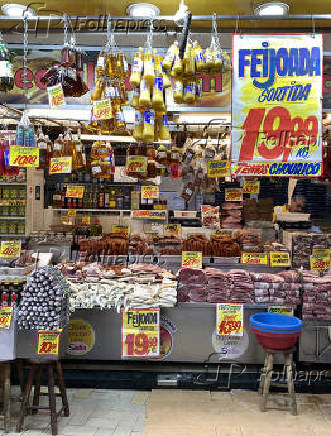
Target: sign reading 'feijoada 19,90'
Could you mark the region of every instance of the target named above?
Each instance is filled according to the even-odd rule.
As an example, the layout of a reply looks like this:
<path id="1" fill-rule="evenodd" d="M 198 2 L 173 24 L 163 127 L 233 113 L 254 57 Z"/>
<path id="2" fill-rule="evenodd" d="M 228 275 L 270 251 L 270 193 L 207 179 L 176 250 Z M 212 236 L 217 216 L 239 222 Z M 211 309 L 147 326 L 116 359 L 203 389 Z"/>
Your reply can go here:
<path id="1" fill-rule="evenodd" d="M 322 34 L 260 35 L 234 35 L 232 47 L 233 52 L 232 103 L 232 172 L 234 176 L 252 175 L 267 176 L 289 176 L 317 177 L 321 175 L 322 165 Z"/>

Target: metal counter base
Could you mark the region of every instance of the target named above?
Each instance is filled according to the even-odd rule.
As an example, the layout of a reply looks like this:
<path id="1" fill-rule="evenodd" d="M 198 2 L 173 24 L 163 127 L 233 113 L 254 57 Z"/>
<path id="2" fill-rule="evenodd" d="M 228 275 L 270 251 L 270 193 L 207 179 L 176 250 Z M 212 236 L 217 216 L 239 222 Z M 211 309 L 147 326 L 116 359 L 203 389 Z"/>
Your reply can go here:
<path id="1" fill-rule="evenodd" d="M 161 308 L 161 347 L 164 355 L 159 359 L 149 360 L 154 361 L 205 363 L 204 362 L 216 363 L 220 361 L 234 361 L 249 364 L 262 364 L 264 359 L 264 351 L 257 343 L 254 336 L 249 329 L 249 316 L 259 311 L 265 311 L 265 305 L 245 305 L 244 316 L 244 337 L 229 340 L 229 338 L 222 339 L 216 336 L 216 303 L 180 303 L 175 308 Z M 94 360 L 121 360 L 121 315 L 114 310 L 104 310 L 90 309 L 88 310 L 79 310 L 71 315 L 71 320 L 81 320 L 74 325 L 76 329 L 88 330 L 89 339 L 84 342 L 84 334 L 81 339 L 82 345 L 77 337 L 73 344 L 69 344 L 69 358 L 73 359 Z M 91 343 L 91 336 L 95 337 Z"/>

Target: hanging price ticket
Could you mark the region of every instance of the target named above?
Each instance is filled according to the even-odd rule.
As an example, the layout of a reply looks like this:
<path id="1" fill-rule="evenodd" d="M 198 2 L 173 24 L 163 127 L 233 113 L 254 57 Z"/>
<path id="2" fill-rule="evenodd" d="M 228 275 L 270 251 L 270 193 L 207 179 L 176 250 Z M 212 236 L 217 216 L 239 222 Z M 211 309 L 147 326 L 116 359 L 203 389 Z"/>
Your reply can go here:
<path id="1" fill-rule="evenodd" d="M 37 354 L 40 355 L 48 355 L 57 356 L 59 351 L 60 333 L 61 335 L 62 330 L 51 331 L 47 331 L 39 330 L 38 333 L 38 343 Z"/>
<path id="2" fill-rule="evenodd" d="M 243 193 L 248 194 L 258 194 L 260 191 L 260 182 L 258 181 L 245 181 L 244 184 L 243 189 Z"/>
<path id="3" fill-rule="evenodd" d="M 39 148 L 35 147 L 27 147 L 16 145 L 10 146 L 9 157 L 9 165 L 16 167 L 32 167 L 39 168 Z"/>
<path id="4" fill-rule="evenodd" d="M 105 99 L 107 100 L 95 101 L 93 103 L 93 114 L 96 120 L 109 119 L 112 117 L 111 105 L 110 100 Z"/>
<path id="5" fill-rule="evenodd" d="M 153 308 L 151 309 L 129 309 L 126 311 L 122 308 L 121 315 L 121 359 L 138 358 L 152 358 L 159 357 L 160 353 L 160 312 L 159 308 Z"/>
<path id="6" fill-rule="evenodd" d="M 62 106 L 66 104 L 65 102 L 62 84 L 58 84 L 54 86 L 52 86 L 47 88 L 49 103 L 50 107 L 53 108 L 57 108 Z"/>
<path id="7" fill-rule="evenodd" d="M 182 253 L 182 267 L 191 268 L 202 268 L 202 252 L 184 251 Z"/>
<path id="8" fill-rule="evenodd" d="M 49 173 L 52 174 L 67 174 L 72 172 L 72 157 L 63 157 L 59 158 L 51 158 L 49 168 Z"/>
<path id="9" fill-rule="evenodd" d="M 268 264 L 268 254 L 266 253 L 242 253 L 241 256 L 241 263 L 246 264 L 269 265 Z"/>
<path id="10" fill-rule="evenodd" d="M 275 267 L 280 267 L 291 266 L 291 261 L 289 255 L 289 253 L 285 252 L 281 252 L 271 251 L 269 252 L 270 266 Z"/>
<path id="11" fill-rule="evenodd" d="M 141 189 L 141 198 L 144 199 L 150 199 L 159 198 L 159 187 L 157 186 L 142 186 Z"/>
<path id="12" fill-rule="evenodd" d="M 2 306 L 4 307 L 0 307 L 0 329 L 9 329 L 10 327 L 12 316 L 12 307 L 6 306 Z"/>
<path id="13" fill-rule="evenodd" d="M 20 257 L 21 249 L 21 241 L 15 240 L 11 241 L 1 241 L 0 252 L 0 258 L 16 258 Z"/>
<path id="14" fill-rule="evenodd" d="M 228 188 L 230 189 L 225 189 L 225 201 L 234 201 L 239 202 L 243 201 L 243 190 L 240 188 Z"/>
<path id="15" fill-rule="evenodd" d="M 216 308 L 216 329 L 217 335 L 222 336 L 243 336 L 243 317 L 244 313 L 243 308 L 243 304 L 239 303 L 217 303 Z"/>
<path id="16" fill-rule="evenodd" d="M 75 198 L 82 198 L 84 193 L 84 186 L 67 186 L 66 191 L 66 197 Z"/>

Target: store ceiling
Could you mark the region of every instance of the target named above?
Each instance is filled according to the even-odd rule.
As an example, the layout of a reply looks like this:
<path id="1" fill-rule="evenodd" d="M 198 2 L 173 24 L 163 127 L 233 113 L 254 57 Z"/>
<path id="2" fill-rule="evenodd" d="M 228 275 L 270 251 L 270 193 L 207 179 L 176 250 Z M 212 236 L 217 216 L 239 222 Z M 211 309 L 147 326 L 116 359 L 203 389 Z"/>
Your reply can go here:
<path id="1" fill-rule="evenodd" d="M 34 5 L 34 9 L 41 15 L 47 15 L 51 14 L 61 15 L 65 13 L 69 15 L 92 16 L 97 16 L 101 14 L 110 14 L 114 16 L 125 16 L 127 6 L 138 0 L 124 0 L 120 1 L 104 0 L 48 0 L 38 3 L 31 0 L 16 0 L 13 2 L 28 5 Z M 259 4 L 264 3 L 263 0 L 184 0 L 193 15 L 203 15 L 215 13 L 225 15 L 249 15 L 254 13 L 254 8 Z M 284 0 L 289 6 L 289 10 L 290 14 L 327 14 L 331 13 L 331 0 Z M 255 21 L 246 21 L 240 20 L 239 25 L 240 29 L 276 29 L 311 28 L 312 25 L 311 20 L 303 21 L 281 21 L 277 20 Z M 153 0 L 152 3 L 159 7 L 161 15 L 172 15 L 177 11 L 179 0 Z M 231 21 L 225 21 L 219 24 L 220 28 L 225 29 L 233 29 L 237 23 Z M 323 21 L 316 22 L 316 27 L 326 30 L 331 26 L 331 22 Z M 210 28 L 210 22 L 195 22 L 191 25 L 196 28 L 199 27 Z M 9 0 L 0 0 L 0 5 L 12 2 Z"/>

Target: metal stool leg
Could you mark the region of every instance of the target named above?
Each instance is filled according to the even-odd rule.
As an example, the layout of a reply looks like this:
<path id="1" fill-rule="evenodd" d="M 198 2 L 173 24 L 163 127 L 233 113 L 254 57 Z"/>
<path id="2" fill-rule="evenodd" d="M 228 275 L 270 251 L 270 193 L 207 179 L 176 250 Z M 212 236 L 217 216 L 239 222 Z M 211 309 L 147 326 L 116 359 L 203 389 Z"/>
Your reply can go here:
<path id="1" fill-rule="evenodd" d="M 258 394 L 261 395 L 263 394 L 263 388 L 265 380 L 266 371 L 267 367 L 267 363 L 268 359 L 267 358 L 267 354 L 266 354 L 264 362 L 264 365 L 261 371 L 260 383 L 259 384 Z"/>
<path id="2" fill-rule="evenodd" d="M 53 436 L 57 435 L 57 421 L 56 402 L 56 398 L 54 390 L 54 377 L 53 366 L 52 364 L 48 364 L 48 390 L 49 404 L 51 419 L 51 424 L 52 434 Z"/>
<path id="3" fill-rule="evenodd" d="M 25 412 L 27 408 L 30 394 L 32 387 L 34 376 L 34 366 L 35 365 L 31 364 L 29 372 L 28 380 L 26 385 L 24 394 L 19 414 L 19 418 L 16 429 L 16 432 L 20 433 L 22 429 L 24 422 L 24 418 Z"/>
<path id="4" fill-rule="evenodd" d="M 4 429 L 6 433 L 11 431 L 10 430 L 10 400 L 11 402 L 10 395 L 11 388 L 10 379 L 10 363 L 6 363 L 4 366 L 4 382 L 3 387 L 4 409 Z"/>
<path id="5" fill-rule="evenodd" d="M 268 398 L 270 385 L 273 369 L 273 354 L 269 353 L 267 353 L 267 364 L 265 378 L 263 389 L 263 393 L 260 402 L 260 409 L 263 413 L 266 409 L 266 406 Z"/>
<path id="6" fill-rule="evenodd" d="M 289 354 L 284 356 L 285 360 L 287 377 L 287 381 L 288 393 L 290 398 L 292 414 L 297 417 L 297 408 L 296 397 L 294 387 L 292 371 L 292 354 Z"/>

